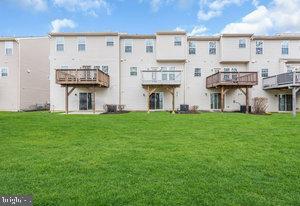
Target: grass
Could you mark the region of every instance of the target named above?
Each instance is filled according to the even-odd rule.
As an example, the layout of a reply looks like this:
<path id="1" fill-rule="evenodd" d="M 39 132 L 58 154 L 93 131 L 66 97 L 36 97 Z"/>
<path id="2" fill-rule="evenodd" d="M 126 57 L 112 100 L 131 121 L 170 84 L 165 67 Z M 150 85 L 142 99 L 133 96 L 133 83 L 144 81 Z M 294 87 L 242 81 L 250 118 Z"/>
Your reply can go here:
<path id="1" fill-rule="evenodd" d="M 168 113 L 131 113 L 120 115 L 64 115 L 55 113 L 38 112 L 34 113 L 0 113 L 0 195 L 34 195 L 34 205 L 300 205 L 300 116 L 292 118 L 290 114 L 274 114 L 270 116 L 258 116 L 233 113 L 205 113 L 197 115 L 172 115 Z"/>

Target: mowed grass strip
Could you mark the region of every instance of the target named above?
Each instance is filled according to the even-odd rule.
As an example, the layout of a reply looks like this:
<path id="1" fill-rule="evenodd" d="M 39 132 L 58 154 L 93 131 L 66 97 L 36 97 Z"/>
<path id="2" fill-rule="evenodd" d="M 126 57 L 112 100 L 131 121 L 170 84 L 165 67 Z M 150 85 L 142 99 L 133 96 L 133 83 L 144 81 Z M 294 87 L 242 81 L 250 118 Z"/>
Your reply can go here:
<path id="1" fill-rule="evenodd" d="M 43 112 L 25 113 L 0 113 L 0 195 L 24 195 L 29 194 L 34 196 L 34 205 L 300 205 L 300 116 L 292 118 L 290 114 L 275 114 L 268 116 L 259 116 L 234 113 L 207 113 L 187 115 L 174 115 L 164 112 L 147 114 L 141 112 L 118 115 L 67 115 Z"/>

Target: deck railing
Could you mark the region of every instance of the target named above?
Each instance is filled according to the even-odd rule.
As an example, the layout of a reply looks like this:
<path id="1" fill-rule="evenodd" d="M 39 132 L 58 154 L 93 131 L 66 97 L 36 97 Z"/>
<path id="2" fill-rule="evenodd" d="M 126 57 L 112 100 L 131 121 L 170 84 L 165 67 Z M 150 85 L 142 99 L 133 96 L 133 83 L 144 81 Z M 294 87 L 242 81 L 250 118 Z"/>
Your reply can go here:
<path id="1" fill-rule="evenodd" d="M 81 85 L 97 85 L 105 87 L 109 87 L 109 75 L 105 73 L 99 69 L 57 69 L 56 72 L 56 82 L 57 84 L 66 85 Z"/>
<path id="2" fill-rule="evenodd" d="M 236 85 L 245 86 L 250 86 L 257 85 L 258 83 L 258 76 L 257 72 L 218 72 L 206 78 L 206 87 L 208 88 L 220 86 L 232 86 Z"/>
<path id="3" fill-rule="evenodd" d="M 180 70 L 143 70 L 142 73 L 142 84 L 145 85 L 180 85 L 181 83 L 182 71 Z"/>
<path id="4" fill-rule="evenodd" d="M 288 73 L 284 73 L 268 77 L 263 79 L 263 88 L 266 89 L 280 88 L 284 87 L 293 86 L 300 86 L 300 72 L 286 72 Z"/>

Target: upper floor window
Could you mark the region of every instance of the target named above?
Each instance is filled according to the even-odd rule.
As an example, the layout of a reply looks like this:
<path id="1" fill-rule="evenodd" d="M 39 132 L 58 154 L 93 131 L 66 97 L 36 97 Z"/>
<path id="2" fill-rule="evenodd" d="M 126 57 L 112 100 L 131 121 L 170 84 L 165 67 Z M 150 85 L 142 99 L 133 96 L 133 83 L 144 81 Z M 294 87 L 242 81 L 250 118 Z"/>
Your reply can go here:
<path id="1" fill-rule="evenodd" d="M 78 37 L 78 51 L 85 51 L 86 49 L 86 38 L 84 37 Z"/>
<path id="2" fill-rule="evenodd" d="M 262 69 L 261 72 L 261 77 L 266 78 L 264 77 L 268 77 L 268 69 Z"/>
<path id="3" fill-rule="evenodd" d="M 209 54 L 211 54 L 215 55 L 216 53 L 216 42 L 209 42 Z"/>
<path id="4" fill-rule="evenodd" d="M 5 42 L 5 55 L 10 56 L 13 54 L 13 42 Z"/>
<path id="5" fill-rule="evenodd" d="M 181 37 L 174 37 L 174 46 L 181 46 L 182 44 L 182 42 Z"/>
<path id="6" fill-rule="evenodd" d="M 189 43 L 189 54 L 196 54 L 196 46 L 195 42 L 191 41 Z"/>
<path id="7" fill-rule="evenodd" d="M 4 67 L 5 68 L 1 68 L 0 73 L 1 71 L 1 77 L 7 77 L 8 75 L 8 68 Z"/>
<path id="8" fill-rule="evenodd" d="M 132 53 L 132 40 L 125 40 L 124 44 L 125 48 L 125 53 Z"/>
<path id="9" fill-rule="evenodd" d="M 284 55 L 288 55 L 289 53 L 289 42 L 287 41 L 283 41 L 281 44 L 281 53 Z"/>
<path id="10" fill-rule="evenodd" d="M 114 46 L 114 38 L 112 37 L 107 37 L 106 40 L 106 45 L 109 46 Z"/>
<path id="11" fill-rule="evenodd" d="M 130 67 L 130 76 L 137 76 L 137 67 Z"/>
<path id="12" fill-rule="evenodd" d="M 102 66 L 102 71 L 107 74 L 108 74 L 109 68 L 108 66 Z"/>
<path id="13" fill-rule="evenodd" d="M 263 41 L 256 41 L 256 54 L 263 54 Z"/>
<path id="14" fill-rule="evenodd" d="M 195 68 L 194 71 L 194 77 L 201 77 L 201 68 Z"/>
<path id="15" fill-rule="evenodd" d="M 239 48 L 246 48 L 246 40 L 244 39 L 240 39 L 239 42 Z"/>
<path id="16" fill-rule="evenodd" d="M 56 40 L 56 51 L 64 51 L 64 37 L 57 37 Z"/>
<path id="17" fill-rule="evenodd" d="M 154 45 L 154 41 L 152 40 L 146 40 L 146 53 L 153 53 Z"/>

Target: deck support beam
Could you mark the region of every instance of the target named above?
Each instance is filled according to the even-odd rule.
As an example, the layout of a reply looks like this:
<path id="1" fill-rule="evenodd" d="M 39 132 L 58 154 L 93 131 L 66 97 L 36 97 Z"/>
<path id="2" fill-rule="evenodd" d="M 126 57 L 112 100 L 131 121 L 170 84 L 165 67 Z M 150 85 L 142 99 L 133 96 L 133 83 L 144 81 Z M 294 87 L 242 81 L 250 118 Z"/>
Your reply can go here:
<path id="1" fill-rule="evenodd" d="M 292 108 L 293 106 L 292 111 L 292 113 L 294 117 L 296 117 L 296 113 L 297 101 L 297 93 L 300 89 L 300 88 L 294 87 L 292 89 Z"/>
<path id="2" fill-rule="evenodd" d="M 221 86 L 221 112 L 224 112 L 225 104 L 225 95 L 229 89 L 227 87 L 227 89 L 223 86 Z"/>
<path id="3" fill-rule="evenodd" d="M 246 101 L 246 114 L 250 113 L 249 112 L 249 89 L 250 88 L 246 87 L 246 93 L 245 91 Z"/>
<path id="4" fill-rule="evenodd" d="M 68 114 L 69 113 L 68 104 L 68 97 L 69 95 L 68 90 L 68 86 L 65 86 L 65 114 Z"/>
<path id="5" fill-rule="evenodd" d="M 95 114 L 96 110 L 96 97 L 95 86 L 93 86 L 92 91 L 92 106 L 93 114 Z"/>

